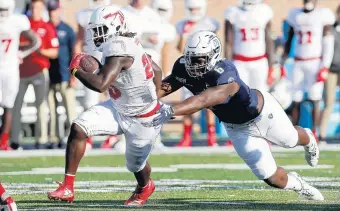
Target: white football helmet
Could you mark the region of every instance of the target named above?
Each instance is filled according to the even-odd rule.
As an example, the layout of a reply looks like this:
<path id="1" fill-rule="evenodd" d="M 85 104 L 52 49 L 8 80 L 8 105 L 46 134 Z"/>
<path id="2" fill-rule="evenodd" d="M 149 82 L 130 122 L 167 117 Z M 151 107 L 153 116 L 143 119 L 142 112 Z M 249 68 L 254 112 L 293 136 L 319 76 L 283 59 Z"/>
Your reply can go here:
<path id="1" fill-rule="evenodd" d="M 271 88 L 269 92 L 272 94 L 281 105 L 284 110 L 286 110 L 292 103 L 292 94 L 291 90 L 292 84 L 288 79 L 284 78 L 282 78 L 275 84 Z"/>
<path id="2" fill-rule="evenodd" d="M 0 20 L 6 19 L 7 18 L 13 14 L 15 9 L 15 1 L 13 0 L 0 0 Z"/>
<path id="3" fill-rule="evenodd" d="M 111 0 L 88 0 L 89 2 L 89 8 L 94 9 L 95 9 L 102 6 L 106 6 L 111 4 Z"/>
<path id="4" fill-rule="evenodd" d="M 151 4 L 151 7 L 159 14 L 162 19 L 163 22 L 169 22 L 173 14 L 173 5 L 172 0 L 153 0 Z"/>
<path id="5" fill-rule="evenodd" d="M 206 14 L 206 9 L 207 5 L 206 0 L 185 0 L 185 10 L 187 18 L 191 21 L 196 22 L 203 18 Z M 191 11 L 191 9 L 200 9 L 197 11 Z"/>
<path id="6" fill-rule="evenodd" d="M 185 64 L 186 70 L 191 77 L 201 77 L 205 74 L 213 69 L 218 61 L 221 60 L 221 51 L 222 49 L 220 40 L 216 34 L 212 32 L 208 31 L 198 31 L 190 36 L 187 41 L 186 46 L 184 52 Z"/>
<path id="7" fill-rule="evenodd" d="M 240 0 L 240 3 L 243 9 L 244 8 L 246 10 L 250 10 L 254 8 L 257 5 L 263 2 L 261 1 L 263 0 Z"/>
<path id="8" fill-rule="evenodd" d="M 102 44 L 106 42 L 110 38 L 114 36 L 118 36 L 124 33 L 128 32 L 126 21 L 124 14 L 115 6 L 103 6 L 98 8 L 92 13 L 88 27 L 88 32 L 98 51 L 102 51 Z"/>

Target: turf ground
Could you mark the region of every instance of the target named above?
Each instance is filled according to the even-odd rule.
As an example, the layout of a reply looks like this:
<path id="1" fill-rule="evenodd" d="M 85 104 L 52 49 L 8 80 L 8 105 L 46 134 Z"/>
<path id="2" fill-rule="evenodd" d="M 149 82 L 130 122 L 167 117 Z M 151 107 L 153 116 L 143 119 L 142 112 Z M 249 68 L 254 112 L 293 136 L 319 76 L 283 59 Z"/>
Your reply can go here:
<path id="1" fill-rule="evenodd" d="M 258 181 L 233 150 L 220 150 L 208 152 L 203 147 L 201 152 L 197 152 L 184 154 L 180 153 L 157 153 L 150 158 L 150 162 L 154 168 L 152 176 L 156 184 L 156 190 L 146 205 L 142 210 L 340 210 L 340 151 L 322 151 L 318 169 L 314 169 L 306 165 L 303 152 L 299 151 L 290 152 L 286 150 L 274 153 L 278 165 L 285 166 L 291 171 L 296 171 L 312 184 L 321 190 L 326 200 L 322 202 L 311 202 L 299 197 L 295 192 L 278 190 L 268 187 L 263 182 Z M 126 171 L 125 166 L 124 156 L 115 153 L 96 151 L 87 155 L 82 161 L 77 177 L 75 202 L 71 204 L 57 201 L 48 201 L 45 192 L 58 188 L 54 181 L 62 181 L 64 163 L 63 150 L 46 156 L 41 156 L 37 153 L 32 157 L 26 157 L 25 153 L 16 156 L 12 153 L 10 158 L 2 154 L 0 166 L 0 178 L 17 202 L 19 210 L 134 210 L 122 206 L 125 200 L 129 197 L 135 186 L 134 177 Z"/>

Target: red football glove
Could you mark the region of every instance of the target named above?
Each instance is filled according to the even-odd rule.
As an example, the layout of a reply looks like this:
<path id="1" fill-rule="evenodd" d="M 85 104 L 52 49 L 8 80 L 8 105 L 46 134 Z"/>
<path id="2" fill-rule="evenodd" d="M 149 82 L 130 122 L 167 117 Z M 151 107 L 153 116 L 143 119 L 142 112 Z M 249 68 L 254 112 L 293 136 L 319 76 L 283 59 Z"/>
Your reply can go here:
<path id="1" fill-rule="evenodd" d="M 317 75 L 316 81 L 319 82 L 325 82 L 327 78 L 329 70 L 328 68 L 322 67 L 319 71 Z"/>
<path id="2" fill-rule="evenodd" d="M 68 69 L 70 70 L 68 71 L 72 71 L 75 67 L 77 69 L 81 68 L 79 66 L 80 60 L 87 54 L 81 53 L 76 55 L 72 58 L 72 60 L 71 61 Z"/>

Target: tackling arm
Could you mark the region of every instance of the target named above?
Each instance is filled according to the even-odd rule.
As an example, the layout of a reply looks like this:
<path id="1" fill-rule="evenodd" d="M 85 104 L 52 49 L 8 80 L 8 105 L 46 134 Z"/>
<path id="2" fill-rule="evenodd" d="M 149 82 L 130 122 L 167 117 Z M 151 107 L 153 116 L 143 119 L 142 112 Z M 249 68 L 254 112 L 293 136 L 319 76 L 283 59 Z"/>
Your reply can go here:
<path id="1" fill-rule="evenodd" d="M 25 39 L 29 41 L 28 43 L 29 43 L 28 45 L 21 47 L 21 58 L 25 58 L 26 57 L 35 51 L 40 47 L 41 43 L 41 39 L 31 30 L 26 30 L 28 31 L 23 31 L 21 34 Z"/>
<path id="2" fill-rule="evenodd" d="M 232 53 L 233 41 L 233 30 L 232 25 L 230 21 L 226 20 L 225 23 L 225 55 L 226 59 L 231 60 L 232 60 L 232 56 L 233 52 Z"/>
<path id="3" fill-rule="evenodd" d="M 229 100 L 231 96 L 233 96 L 239 89 L 239 85 L 235 82 L 229 84 L 219 85 L 215 87 L 209 88 L 200 94 L 189 98 L 182 102 L 174 105 L 172 106 L 174 114 L 172 115 L 176 116 L 189 115 L 201 110 L 201 109 L 211 107 L 225 102 Z"/>
<path id="4" fill-rule="evenodd" d="M 176 78 L 171 74 L 164 79 L 161 84 L 160 89 L 157 89 L 157 94 L 158 98 L 161 98 L 166 96 L 176 91 L 182 87 L 183 85 L 179 82 L 178 82 Z"/>
<path id="5" fill-rule="evenodd" d="M 127 69 L 132 65 L 133 61 L 133 59 L 129 57 L 107 57 L 105 61 L 105 63 L 100 69 L 98 74 L 89 73 L 84 71 L 79 68 L 75 75 L 86 87 L 97 92 L 98 92 L 102 93 L 106 91 L 111 84 L 118 76 L 121 71 L 122 70 Z"/>

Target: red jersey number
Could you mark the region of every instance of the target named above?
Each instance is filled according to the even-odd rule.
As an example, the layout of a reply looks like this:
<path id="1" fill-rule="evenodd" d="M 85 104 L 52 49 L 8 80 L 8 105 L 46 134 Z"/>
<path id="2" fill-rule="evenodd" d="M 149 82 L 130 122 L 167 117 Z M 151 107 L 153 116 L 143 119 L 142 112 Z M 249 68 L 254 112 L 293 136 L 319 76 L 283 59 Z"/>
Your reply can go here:
<path id="1" fill-rule="evenodd" d="M 298 40 L 299 44 L 311 44 L 312 42 L 312 32 L 310 31 L 302 32 L 304 31 L 298 31 Z"/>
<path id="2" fill-rule="evenodd" d="M 240 31 L 242 35 L 242 41 L 244 42 L 248 41 L 252 40 L 250 41 L 255 41 L 259 39 L 259 28 L 252 28 L 248 29 L 244 28 L 241 28 Z"/>
<path id="3" fill-rule="evenodd" d="M 121 95 L 121 93 L 119 89 L 112 85 L 111 85 L 108 90 L 110 97 L 114 99 L 115 100 L 117 100 Z"/>
<path id="4" fill-rule="evenodd" d="M 154 75 L 152 67 L 152 62 L 149 57 L 145 54 L 142 57 L 142 62 L 145 69 L 146 77 L 146 79 L 149 79 L 153 77 Z"/>
<path id="5" fill-rule="evenodd" d="M 11 44 L 12 40 L 13 39 L 3 39 L 2 38 L 1 43 L 4 47 L 4 52 L 7 53 Z"/>

